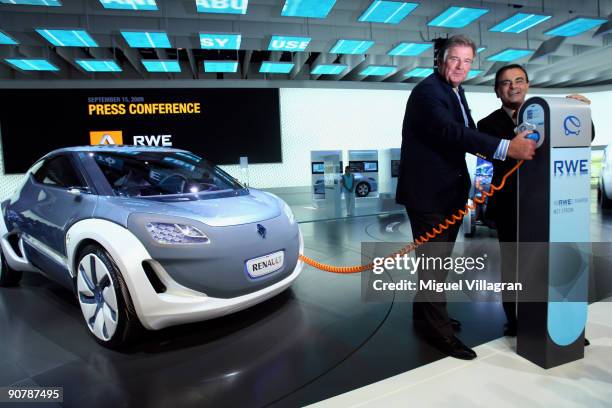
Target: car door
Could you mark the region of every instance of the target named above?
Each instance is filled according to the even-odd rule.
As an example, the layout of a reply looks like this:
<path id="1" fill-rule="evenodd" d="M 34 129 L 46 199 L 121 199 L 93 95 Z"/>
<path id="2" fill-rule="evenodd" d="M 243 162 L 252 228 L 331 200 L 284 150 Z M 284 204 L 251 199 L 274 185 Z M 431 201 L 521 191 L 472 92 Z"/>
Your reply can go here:
<path id="1" fill-rule="evenodd" d="M 97 197 L 91 190 L 70 154 L 61 154 L 46 159 L 42 165 L 29 176 L 25 183 L 18 200 L 12 208 L 19 213 L 20 225 L 26 255 L 31 262 L 50 277 L 62 283 L 68 283 L 72 285 L 66 262 L 65 234 L 68 228 L 78 220 L 91 217 L 97 201 Z"/>

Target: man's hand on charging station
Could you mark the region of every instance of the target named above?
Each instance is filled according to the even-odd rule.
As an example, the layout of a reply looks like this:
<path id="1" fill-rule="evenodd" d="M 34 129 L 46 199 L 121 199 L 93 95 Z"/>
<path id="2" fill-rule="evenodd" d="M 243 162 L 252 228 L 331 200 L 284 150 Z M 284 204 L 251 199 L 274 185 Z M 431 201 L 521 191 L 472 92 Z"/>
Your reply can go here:
<path id="1" fill-rule="evenodd" d="M 589 105 L 591 104 L 591 100 L 584 96 L 580 94 L 569 94 L 571 95 L 567 95 L 566 98 L 573 99 L 580 101 Z"/>
<path id="2" fill-rule="evenodd" d="M 528 139 L 527 136 L 533 132 L 531 130 L 527 130 L 518 134 L 510 141 L 507 154 L 508 156 L 518 160 L 532 160 L 535 154 L 536 147 L 536 143 L 533 139 Z"/>

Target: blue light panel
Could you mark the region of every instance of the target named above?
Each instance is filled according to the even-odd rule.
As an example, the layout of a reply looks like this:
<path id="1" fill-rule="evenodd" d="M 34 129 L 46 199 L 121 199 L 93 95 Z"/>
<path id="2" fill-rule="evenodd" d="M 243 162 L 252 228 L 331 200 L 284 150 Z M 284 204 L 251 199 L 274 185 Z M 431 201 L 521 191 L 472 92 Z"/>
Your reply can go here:
<path id="1" fill-rule="evenodd" d="M 316 75 L 338 75 L 345 71 L 349 66 L 342 64 L 322 64 L 315 67 L 311 72 L 311 74 Z"/>
<path id="2" fill-rule="evenodd" d="M 241 40 L 241 34 L 222 34 L 204 33 L 200 33 L 200 45 L 202 49 L 230 50 L 237 50 L 240 48 Z"/>
<path id="3" fill-rule="evenodd" d="M 124 38 L 130 47 L 135 48 L 172 48 L 168 37 L 165 32 L 148 32 L 126 31 L 121 31 L 121 34 Z"/>
<path id="4" fill-rule="evenodd" d="M 271 37 L 271 39 L 268 48 L 269 51 L 304 51 L 312 39 L 309 37 L 299 37 L 283 36 L 275 35 Z"/>
<path id="5" fill-rule="evenodd" d="M 397 67 L 391 66 L 385 66 L 371 65 L 359 73 L 360 75 L 369 76 L 385 76 L 395 72 L 396 68 Z"/>
<path id="6" fill-rule="evenodd" d="M 400 44 L 388 52 L 388 55 L 393 56 L 415 56 L 419 55 L 426 50 L 432 47 L 434 45 L 431 43 L 409 43 L 405 42 Z"/>
<path id="7" fill-rule="evenodd" d="M 196 0 L 196 6 L 197 12 L 203 13 L 226 14 L 246 14 L 248 5 L 248 0 Z"/>
<path id="8" fill-rule="evenodd" d="M 151 11 L 158 10 L 158 8 L 155 0 L 99 0 L 102 5 L 105 9 L 135 10 L 144 11 Z"/>
<path id="9" fill-rule="evenodd" d="M 181 70 L 179 62 L 175 60 L 142 60 L 141 62 L 147 71 L 152 73 L 167 72 L 175 73 L 177 72 L 181 72 Z"/>
<path id="10" fill-rule="evenodd" d="M 89 59 L 85 60 L 76 60 L 75 62 L 81 66 L 85 70 L 89 72 L 122 72 L 121 68 L 112 60 L 94 60 Z"/>
<path id="11" fill-rule="evenodd" d="M 428 23 L 429 26 L 453 28 L 461 28 L 466 26 L 488 12 L 488 9 L 461 7 L 451 7 Z"/>
<path id="12" fill-rule="evenodd" d="M 419 5 L 415 3 L 380 0 L 375 0 L 359 18 L 358 20 L 362 22 L 370 22 L 394 24 L 398 24 L 415 9 Z"/>
<path id="13" fill-rule="evenodd" d="M 487 49 L 487 47 L 485 46 L 480 46 L 482 47 L 478 47 L 477 50 L 477 54 Z"/>
<path id="14" fill-rule="evenodd" d="M 17 68 L 26 71 L 57 71 L 60 69 L 46 60 L 42 59 L 5 59 L 5 61 Z"/>
<path id="15" fill-rule="evenodd" d="M 3 32 L 0 31 L 0 44 L 3 45 L 16 45 L 19 43 L 18 42 Z"/>
<path id="16" fill-rule="evenodd" d="M 596 27 L 606 22 L 606 19 L 599 19 L 593 18 L 577 17 L 567 22 L 549 30 L 543 34 L 554 36 L 563 36 L 568 37 L 577 35 Z"/>
<path id="17" fill-rule="evenodd" d="M 98 47 L 98 44 L 90 36 L 86 31 L 82 30 L 45 29 L 36 29 L 35 31 L 43 37 L 49 42 L 55 46 L 64 47 Z"/>
<path id="18" fill-rule="evenodd" d="M 337 0 L 286 0 L 281 13 L 282 16 L 293 17 L 325 18 L 326 18 L 329 13 L 335 4 Z"/>
<path id="19" fill-rule="evenodd" d="M 57 0 L 0 0 L 0 3 L 4 4 L 23 5 L 49 6 L 60 6 L 62 5 L 61 1 Z"/>
<path id="20" fill-rule="evenodd" d="M 374 41 L 364 40 L 347 40 L 341 39 L 334 45 L 330 51 L 330 53 L 343 54 L 364 54 L 373 44 L 374 46 Z"/>
<path id="21" fill-rule="evenodd" d="M 487 60 L 492 61 L 510 62 L 527 56 L 533 54 L 534 50 L 516 49 L 509 48 L 502 51 L 498 53 L 488 57 Z"/>
<path id="22" fill-rule="evenodd" d="M 288 74 L 293 68 L 295 63 L 290 63 L 268 62 L 263 62 L 260 68 L 260 73 L 267 73 Z"/>
<path id="23" fill-rule="evenodd" d="M 533 27 L 551 18 L 551 15 L 546 15 L 522 13 L 518 13 L 513 16 L 503 21 L 488 30 L 492 32 L 497 32 L 520 33 Z"/>
<path id="24" fill-rule="evenodd" d="M 233 73 L 237 72 L 238 66 L 238 62 L 234 61 L 204 61 L 204 71 L 211 73 Z"/>
<path id="25" fill-rule="evenodd" d="M 410 71 L 404 74 L 405 77 L 426 77 L 432 74 L 433 72 L 433 68 L 415 68 Z"/>
<path id="26" fill-rule="evenodd" d="M 468 73 L 466 80 L 470 80 L 479 75 L 484 71 L 482 70 L 470 70 Z"/>

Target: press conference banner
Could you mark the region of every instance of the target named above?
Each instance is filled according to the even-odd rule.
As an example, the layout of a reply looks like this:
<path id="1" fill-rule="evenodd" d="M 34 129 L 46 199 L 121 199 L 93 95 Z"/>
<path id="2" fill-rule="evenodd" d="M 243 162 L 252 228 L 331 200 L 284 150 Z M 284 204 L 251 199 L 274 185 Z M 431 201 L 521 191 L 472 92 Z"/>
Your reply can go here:
<path id="1" fill-rule="evenodd" d="M 47 90 L 9 89 L 0 91 L 0 125 L 6 174 L 23 173 L 37 160 L 48 152 L 61 147 L 97 144 L 111 144 L 167 146 L 189 150 L 217 164 L 238 164 L 240 156 L 247 156 L 250 164 L 282 162 L 281 151 L 279 89 L 51 89 Z"/>

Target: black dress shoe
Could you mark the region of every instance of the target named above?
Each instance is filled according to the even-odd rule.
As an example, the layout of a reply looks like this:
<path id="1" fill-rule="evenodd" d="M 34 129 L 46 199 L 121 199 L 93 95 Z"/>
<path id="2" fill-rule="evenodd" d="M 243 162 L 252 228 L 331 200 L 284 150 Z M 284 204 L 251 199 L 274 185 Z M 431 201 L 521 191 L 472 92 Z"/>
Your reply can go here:
<path id="1" fill-rule="evenodd" d="M 429 339 L 429 342 L 438 349 L 444 353 L 452 357 L 465 360 L 471 360 L 477 357 L 476 353 L 471 349 L 462 343 L 457 337 L 453 336 L 447 336 L 445 337 L 434 337 Z"/>
<path id="2" fill-rule="evenodd" d="M 504 336 L 516 337 L 517 333 L 517 329 L 515 325 L 511 325 L 507 323 L 504 326 Z"/>
<path id="3" fill-rule="evenodd" d="M 452 318 L 449 318 L 451 326 L 454 331 L 460 331 L 462 325 L 460 321 Z"/>
<path id="4" fill-rule="evenodd" d="M 590 346 L 591 343 L 590 342 L 587 338 L 584 338 L 584 346 L 587 347 L 585 346 Z"/>

